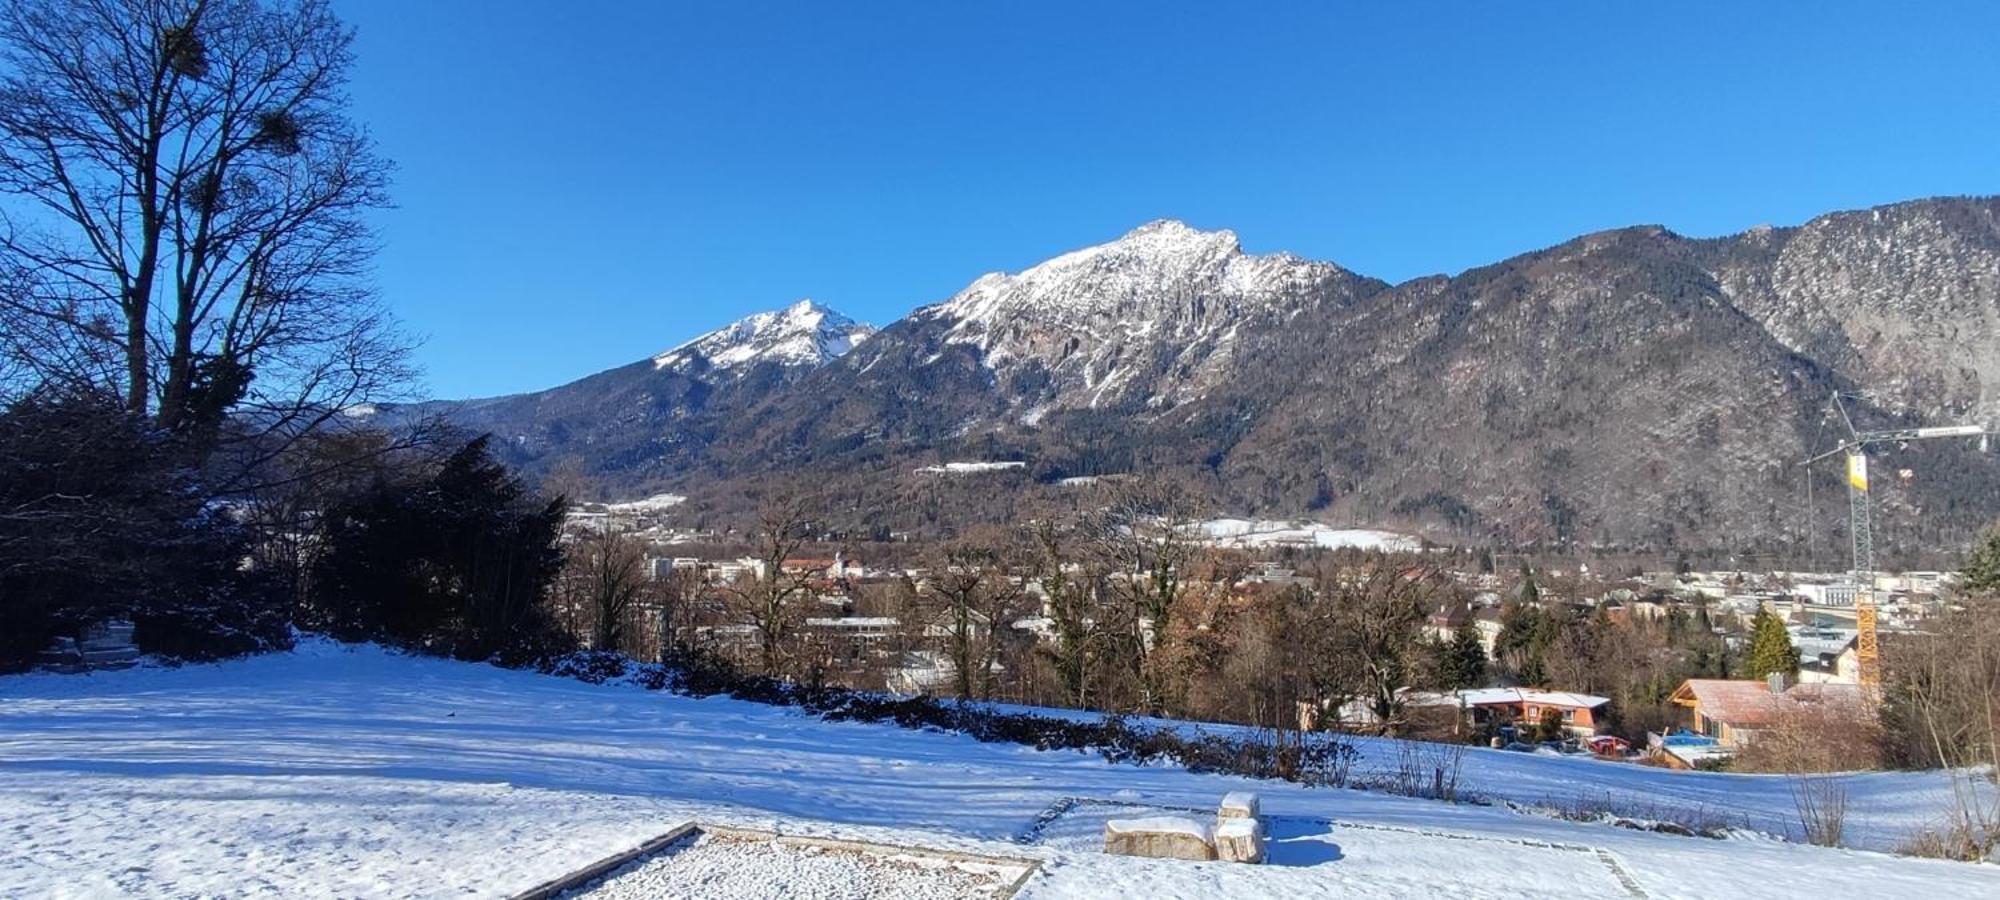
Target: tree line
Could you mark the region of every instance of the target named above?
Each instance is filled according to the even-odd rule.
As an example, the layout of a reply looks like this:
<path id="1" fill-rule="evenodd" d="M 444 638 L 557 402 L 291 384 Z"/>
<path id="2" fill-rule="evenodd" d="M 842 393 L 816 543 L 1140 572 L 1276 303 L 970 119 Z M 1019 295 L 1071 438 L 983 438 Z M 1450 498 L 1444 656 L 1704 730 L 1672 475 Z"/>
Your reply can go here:
<path id="1" fill-rule="evenodd" d="M 105 620 L 130 619 L 142 649 L 193 659 L 286 646 L 293 624 L 475 658 L 538 653 L 566 639 L 547 619 L 542 597 L 562 558 L 555 545 L 565 505 L 536 495 L 492 459 L 487 443 L 422 422 L 394 431 L 372 427 L 371 404 L 406 397 L 413 383 L 407 342 L 379 306 L 366 276 L 375 245 L 365 217 L 386 204 L 389 166 L 350 114 L 343 84 L 353 61 L 353 33 L 322 0 L 8 0 L 0 5 L 0 401 L 0 670 L 27 666 L 52 639 Z"/>

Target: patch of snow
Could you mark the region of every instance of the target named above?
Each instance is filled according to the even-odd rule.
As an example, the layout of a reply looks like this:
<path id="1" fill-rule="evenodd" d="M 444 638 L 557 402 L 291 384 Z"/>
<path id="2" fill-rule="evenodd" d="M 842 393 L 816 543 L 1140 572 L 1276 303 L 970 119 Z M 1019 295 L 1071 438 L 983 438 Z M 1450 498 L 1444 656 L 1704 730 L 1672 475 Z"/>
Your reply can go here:
<path id="1" fill-rule="evenodd" d="M 973 474 L 1022 469 L 1027 465 L 1024 461 L 982 461 L 978 462 L 949 462 L 938 465 L 920 467 L 914 471 L 921 474 Z"/>
<path id="2" fill-rule="evenodd" d="M 1308 521 L 1292 520 L 1253 520 L 1237 518 L 1219 518 L 1198 523 L 1194 527 L 1206 542 L 1215 546 L 1237 548 L 1258 548 L 1282 546 L 1318 547 L 1331 549 L 1350 548 L 1391 552 L 1411 552 L 1421 548 L 1421 543 L 1415 537 L 1382 530 L 1343 528 Z"/>
<path id="3" fill-rule="evenodd" d="M 685 496 L 669 493 L 663 493 L 637 500 L 606 504 L 607 511 L 614 513 L 637 514 L 660 512 L 680 504 L 687 500 Z"/>
<path id="4" fill-rule="evenodd" d="M 1140 818 L 1108 820 L 1105 824 L 1105 831 L 1113 833 L 1176 833 L 1195 837 L 1205 842 L 1212 842 L 1212 832 L 1209 826 L 1183 816 L 1155 816 Z"/>

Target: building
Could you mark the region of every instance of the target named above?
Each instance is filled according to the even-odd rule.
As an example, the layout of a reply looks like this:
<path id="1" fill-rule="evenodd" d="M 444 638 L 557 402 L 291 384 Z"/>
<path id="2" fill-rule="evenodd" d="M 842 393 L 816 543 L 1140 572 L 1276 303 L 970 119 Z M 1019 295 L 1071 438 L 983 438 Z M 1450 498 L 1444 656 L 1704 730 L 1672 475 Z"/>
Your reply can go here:
<path id="1" fill-rule="evenodd" d="M 1497 607 L 1482 607 L 1474 613 L 1473 624 L 1486 654 L 1489 660 L 1494 659 L 1499 637 L 1505 628 L 1501 610 Z"/>
<path id="2" fill-rule="evenodd" d="M 1484 688 L 1457 691 L 1454 696 L 1474 724 L 1505 723 L 1538 724 L 1550 710 L 1558 714 L 1566 731 L 1577 738 L 1596 735 L 1603 726 L 1603 710 L 1610 702 L 1609 698 L 1577 693 L 1519 688 Z"/>
<path id="3" fill-rule="evenodd" d="M 1800 684 L 1833 684 L 1856 685 L 1860 684 L 1860 671 L 1856 638 L 1850 632 L 1840 632 L 1837 638 L 1830 641 L 1816 638 L 1808 631 L 1794 640 L 1800 651 L 1801 659 L 1797 679 Z"/>
<path id="4" fill-rule="evenodd" d="M 1610 702 L 1609 698 L 1583 694 L 1522 688 L 1479 688 L 1446 693 L 1405 690 L 1401 696 L 1407 709 L 1444 712 L 1456 709 L 1464 724 L 1472 726 L 1519 723 L 1525 726 L 1539 723 L 1545 711 L 1555 711 L 1560 717 L 1565 731 L 1575 737 L 1587 737 L 1597 734 L 1604 724 L 1603 710 Z M 1366 702 L 1348 701 L 1336 711 L 1339 727 L 1359 730 L 1379 727 L 1382 723 Z M 1301 724 L 1305 728 L 1317 727 L 1319 716 L 1308 704 L 1301 704 Z"/>
<path id="5" fill-rule="evenodd" d="M 1711 679 L 1688 679 L 1671 695 L 1670 702 L 1686 711 L 1686 729 L 1696 734 L 1713 739 L 1720 750 L 1733 752 L 1753 740 L 1758 732 L 1775 724 L 1786 714 L 1808 710 L 1823 704 L 1860 704 L 1866 702 L 1858 684 L 1818 683 L 1787 685 L 1783 676 L 1775 675 L 1764 681 Z"/>
<path id="6" fill-rule="evenodd" d="M 1434 640 L 1447 642 L 1453 639 L 1460 628 L 1472 620 L 1472 611 L 1462 603 L 1449 603 L 1441 606 L 1426 619 L 1425 633 Z"/>

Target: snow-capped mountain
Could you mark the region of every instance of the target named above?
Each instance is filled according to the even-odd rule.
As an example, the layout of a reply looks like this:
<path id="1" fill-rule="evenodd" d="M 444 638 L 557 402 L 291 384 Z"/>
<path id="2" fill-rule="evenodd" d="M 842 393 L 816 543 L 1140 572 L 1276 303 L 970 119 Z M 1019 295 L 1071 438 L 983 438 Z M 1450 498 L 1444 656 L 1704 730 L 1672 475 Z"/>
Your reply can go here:
<path id="1" fill-rule="evenodd" d="M 1251 255 L 1244 253 L 1233 231 L 1200 231 L 1176 220 L 1160 220 L 1142 226 L 1113 241 L 1062 255 L 1016 274 L 990 273 L 947 301 L 918 311 L 912 318 L 941 323 L 943 344 L 976 347 L 984 363 L 1002 377 L 1028 366 L 1047 378 L 1042 390 L 1018 398 L 1034 417 L 1051 408 L 1116 406 L 1134 400 L 1148 406 L 1170 405 L 1197 396 L 1234 365 L 1248 328 L 1292 315 L 1321 298 L 1337 281 L 1356 279 L 1340 267 L 1287 254 Z"/>
<path id="2" fill-rule="evenodd" d="M 816 367 L 843 355 L 875 332 L 875 327 L 851 319 L 807 298 L 783 309 L 757 313 L 652 357 L 654 369 L 672 368 L 687 371 L 744 369 L 760 363 Z"/>
<path id="3" fill-rule="evenodd" d="M 652 358 L 543 393 L 454 405 L 461 422 L 502 436 L 515 461 L 533 471 L 575 459 L 617 496 L 670 491 L 712 511 L 740 503 L 747 488 L 803 474 L 880 532 L 1008 519 L 1042 485 L 1095 476 L 1138 474 L 1181 481 L 1212 497 L 1216 513 L 1336 522 L 1470 541 L 1586 543 L 1646 548 L 1747 548 L 1799 542 L 1803 521 L 1838 522 L 1839 479 L 1823 472 L 1822 509 L 1803 511 L 1796 463 L 1830 439 L 1823 417 L 1832 390 L 1872 391 L 1857 411 L 1869 425 L 1995 423 L 2000 406 L 2000 198 L 1942 198 L 1822 216 L 1804 224 L 1694 240 L 1654 225 L 1604 231 L 1461 273 L 1390 284 L 1292 254 L 1246 254 L 1234 234 L 1163 220 L 1011 274 L 991 273 L 875 333 L 810 303 L 753 317 Z M 1940 442 L 1882 451 L 1911 474 L 1877 493 L 1877 538 L 1949 546 L 2000 514 L 2000 457 Z M 952 464 L 996 464 L 979 479 L 945 480 L 919 473 Z"/>
<path id="4" fill-rule="evenodd" d="M 630 487 L 649 487 L 684 468 L 705 452 L 716 422 L 739 417 L 847 353 L 875 333 L 875 329 L 808 299 L 790 306 L 751 315 L 654 356 L 544 391 L 495 398 L 425 403 L 418 411 L 441 414 L 469 431 L 493 433 L 497 450 L 533 475 L 561 464 L 574 464 L 591 473 L 617 473 L 608 496 L 631 496 Z"/>

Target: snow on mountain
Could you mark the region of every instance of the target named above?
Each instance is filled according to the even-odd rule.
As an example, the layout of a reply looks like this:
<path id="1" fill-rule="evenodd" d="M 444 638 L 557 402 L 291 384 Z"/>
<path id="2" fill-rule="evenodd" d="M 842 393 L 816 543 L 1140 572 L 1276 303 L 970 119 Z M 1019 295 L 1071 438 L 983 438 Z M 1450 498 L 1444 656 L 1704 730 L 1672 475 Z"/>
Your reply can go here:
<path id="1" fill-rule="evenodd" d="M 1027 466 L 1024 461 L 974 461 L 972 462 L 951 462 L 921 467 L 915 470 L 918 474 L 974 474 L 1023 469 Z"/>
<path id="2" fill-rule="evenodd" d="M 741 369 L 764 361 L 786 366 L 817 367 L 841 356 L 877 331 L 872 325 L 860 323 L 809 299 L 804 299 L 784 309 L 758 313 L 701 336 L 653 357 L 654 369 L 704 367 L 717 370 Z"/>
<path id="3" fill-rule="evenodd" d="M 989 273 L 945 302 L 918 311 L 915 316 L 949 322 L 943 342 L 976 346 L 995 371 L 1034 362 L 1049 371 L 1057 406 L 1097 406 L 1135 399 L 1154 405 L 1182 400 L 1227 369 L 1235 352 L 1239 326 L 1252 316 L 1286 313 L 1328 281 L 1346 273 L 1337 266 L 1284 254 L 1244 254 L 1233 231 L 1202 231 L 1171 219 L 1148 223 L 1111 242 L 1061 255 L 1016 274 Z"/>

